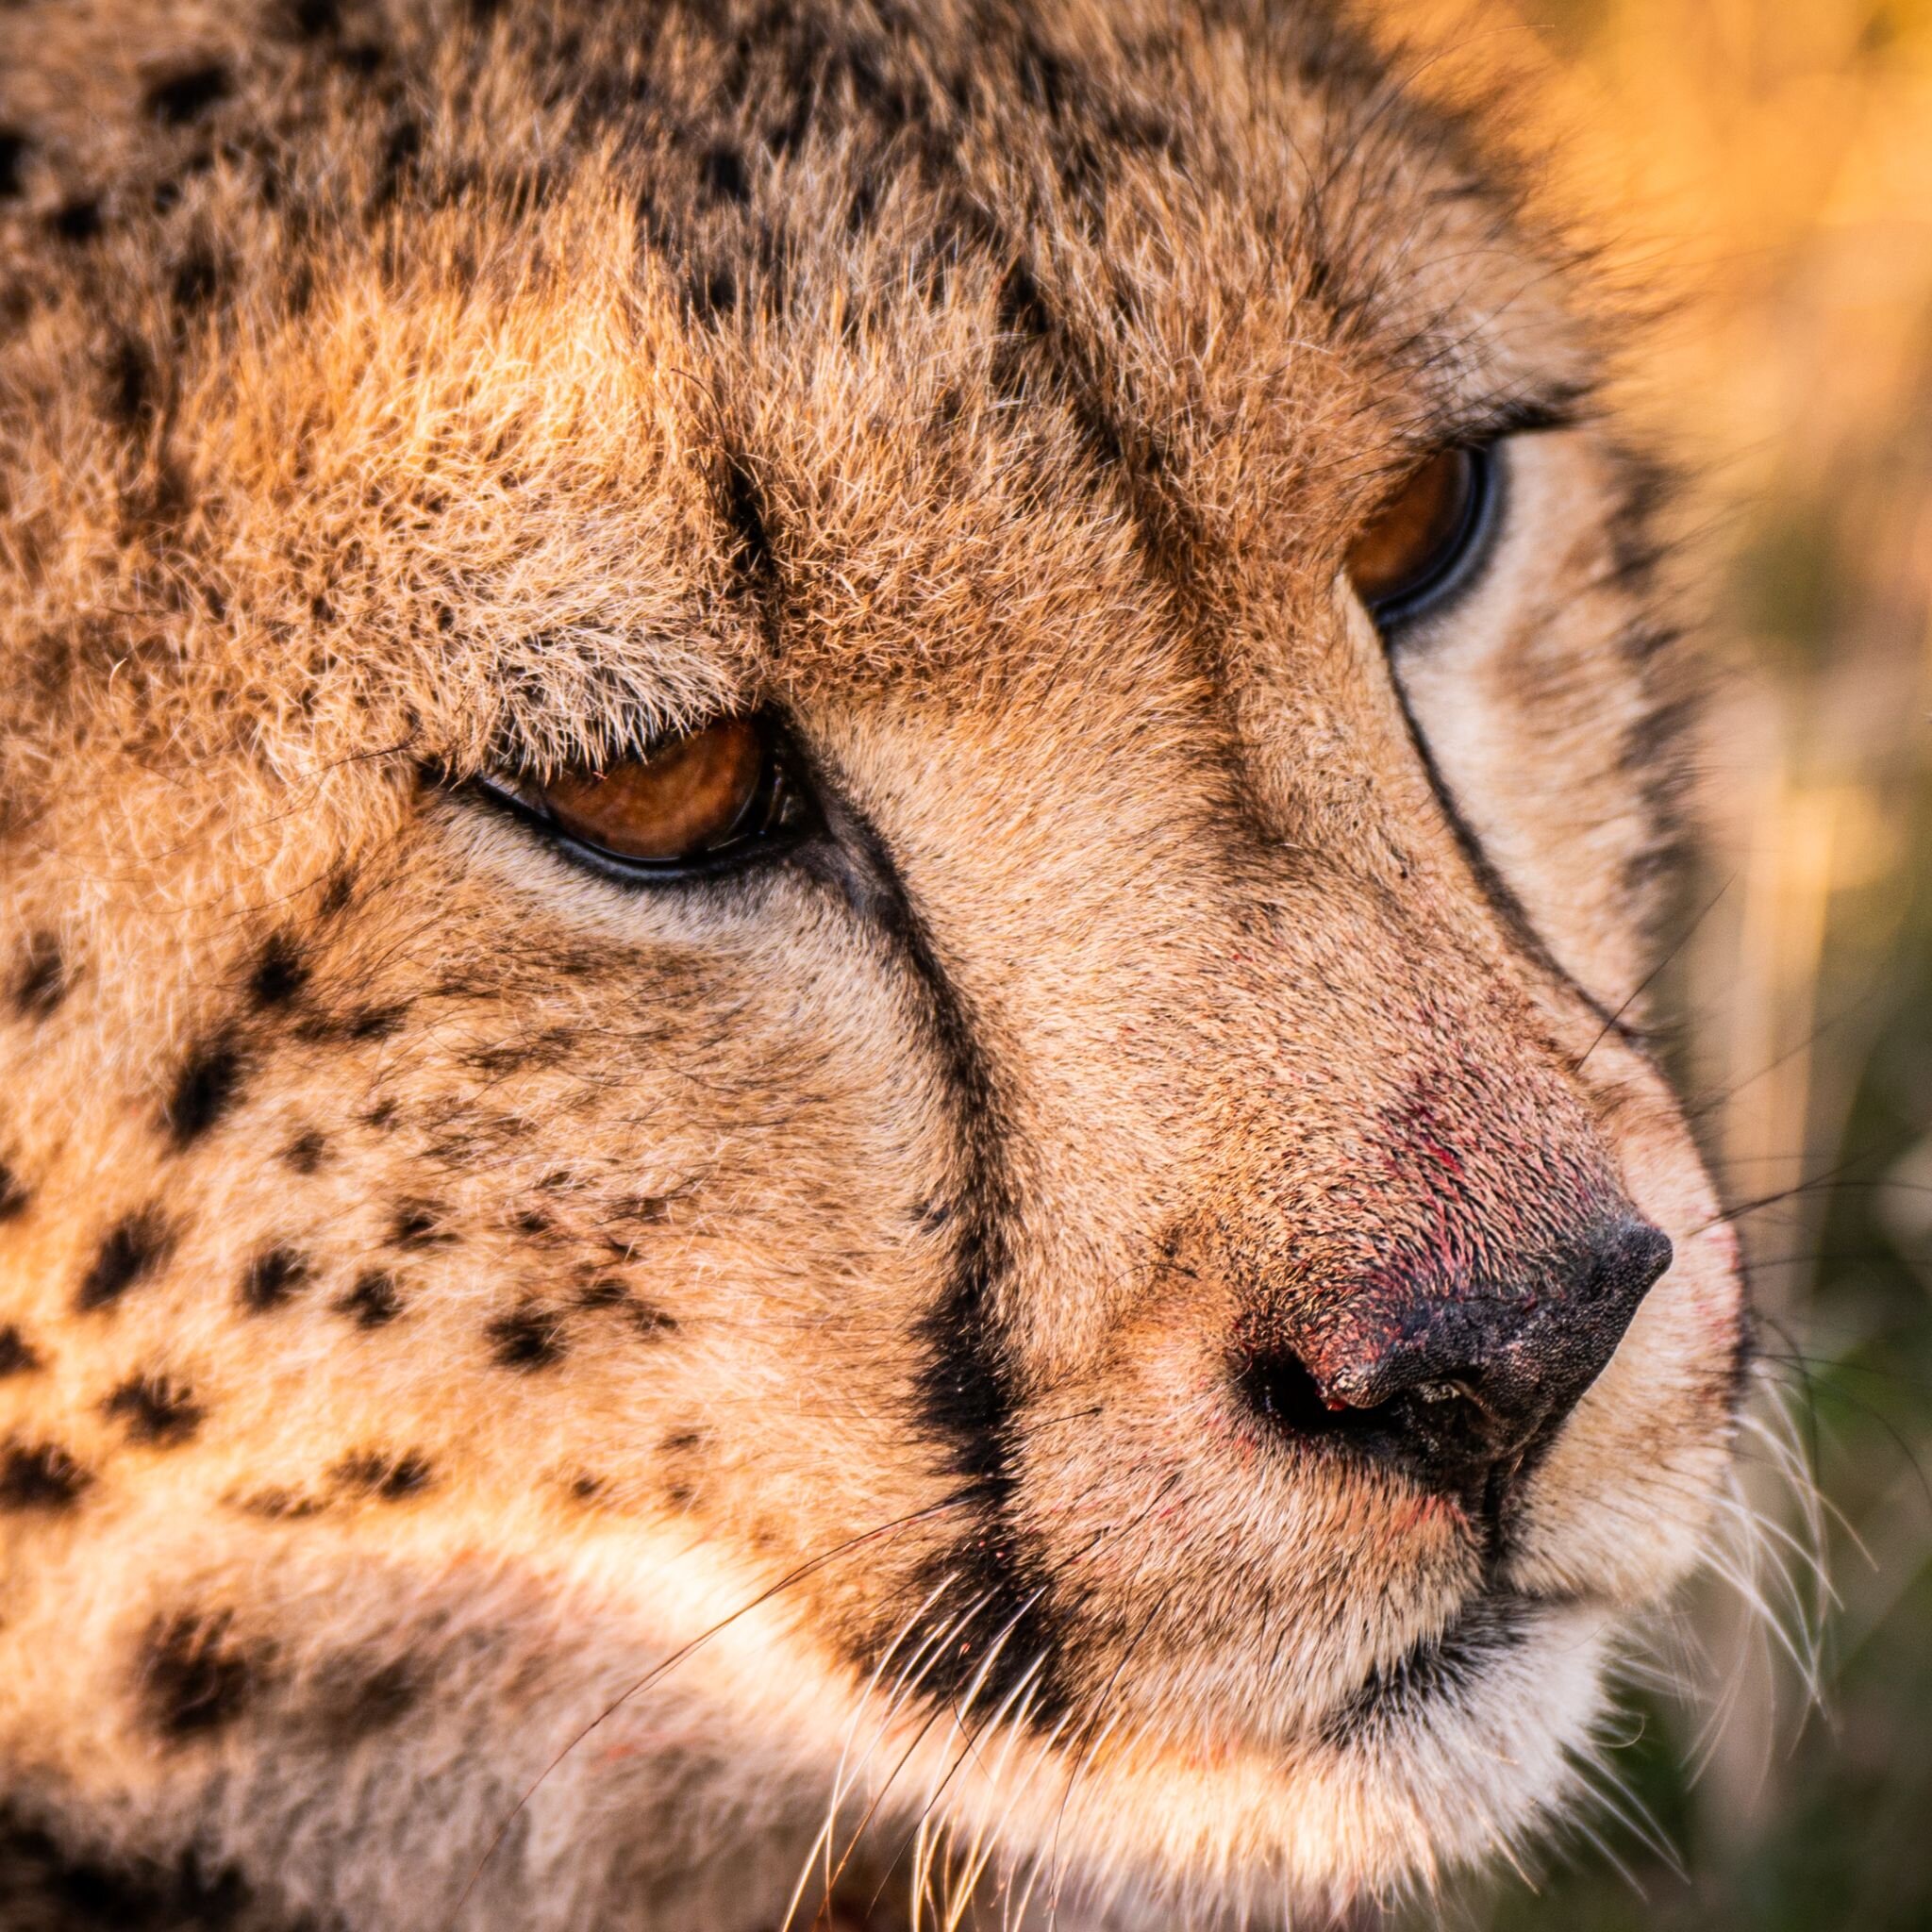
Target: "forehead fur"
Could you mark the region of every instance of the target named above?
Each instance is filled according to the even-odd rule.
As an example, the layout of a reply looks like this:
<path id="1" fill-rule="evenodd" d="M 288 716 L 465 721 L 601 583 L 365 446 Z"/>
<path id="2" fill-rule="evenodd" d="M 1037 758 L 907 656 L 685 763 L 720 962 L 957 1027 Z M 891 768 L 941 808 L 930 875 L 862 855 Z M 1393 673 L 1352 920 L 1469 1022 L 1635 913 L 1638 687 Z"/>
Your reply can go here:
<path id="1" fill-rule="evenodd" d="M 0 25 L 0 123 L 31 127 L 3 237 L 21 275 L 0 347 L 15 649 L 95 704 L 106 671 L 227 697 L 195 715 L 301 720 L 277 755 L 299 761 L 392 744 L 454 765 L 598 757 L 675 723 L 803 684 L 941 678 L 966 690 L 1060 660 L 1189 650 L 1213 660 L 1334 574 L 1352 520 L 1419 447 L 1574 405 L 1585 346 L 1552 292 L 1553 246 L 1524 239 L 1515 199 L 1465 125 L 1393 93 L 1365 41 L 1323 10 L 1143 5 L 790 11 L 700 8 L 157 9 L 132 40 L 118 9 Z M 126 665 L 129 613 L 149 618 L 154 648 Z M 1357 214 L 1394 197 L 1402 231 Z M 32 33 L 34 60 L 8 57 L 6 37 Z M 121 643 L 90 648 L 109 614 Z"/>

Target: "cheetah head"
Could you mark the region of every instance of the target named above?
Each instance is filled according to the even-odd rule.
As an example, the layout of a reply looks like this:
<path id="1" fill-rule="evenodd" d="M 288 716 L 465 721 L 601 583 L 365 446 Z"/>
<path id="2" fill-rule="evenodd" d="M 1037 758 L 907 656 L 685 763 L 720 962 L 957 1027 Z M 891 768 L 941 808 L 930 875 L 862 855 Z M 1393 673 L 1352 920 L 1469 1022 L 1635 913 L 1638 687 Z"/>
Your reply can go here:
<path id="1" fill-rule="evenodd" d="M 1637 1028 L 1672 852 L 1686 698 L 1656 525 L 1659 478 L 1607 402 L 1605 308 L 1478 122 L 1412 99 L 1360 33 L 1314 8 L 509 4 L 29 5 L 0 17 L 0 1796 L 50 1840 L 96 1860 L 192 1859 L 276 1907 L 358 1926 L 775 1925 L 853 1888 L 1172 1922 L 1342 1911 L 1517 1842 L 1571 1799 L 1621 1636 L 1694 1561 L 1728 1452 L 1742 1322 L 1733 1246 L 1676 1104 Z"/>

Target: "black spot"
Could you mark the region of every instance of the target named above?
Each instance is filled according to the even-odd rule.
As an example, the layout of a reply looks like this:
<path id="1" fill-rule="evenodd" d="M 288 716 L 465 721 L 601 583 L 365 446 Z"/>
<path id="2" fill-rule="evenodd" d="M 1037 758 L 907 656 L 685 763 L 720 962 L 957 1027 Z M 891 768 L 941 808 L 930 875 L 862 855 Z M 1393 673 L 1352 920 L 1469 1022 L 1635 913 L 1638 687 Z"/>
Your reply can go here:
<path id="1" fill-rule="evenodd" d="M 246 1267 L 242 1280 L 241 1298 L 243 1307 L 253 1312 L 265 1312 L 285 1305 L 305 1285 L 311 1272 L 307 1257 L 287 1246 L 275 1246 L 257 1256 Z"/>
<path id="2" fill-rule="evenodd" d="M 284 1489 L 270 1488 L 234 1504 L 245 1513 L 272 1521 L 303 1520 L 322 1513 L 325 1506 L 320 1499 L 297 1494 Z"/>
<path id="3" fill-rule="evenodd" d="M 715 326 L 720 320 L 736 310 L 738 296 L 736 274 L 728 264 L 715 263 L 690 275 L 686 286 L 687 301 L 694 320 L 703 325 Z"/>
<path id="4" fill-rule="evenodd" d="M 1028 35 L 1016 49 L 1015 69 L 1022 97 L 1031 106 L 1043 109 L 1050 118 L 1059 120 L 1078 84 L 1077 71 L 1061 57 L 1039 45 Z"/>
<path id="5" fill-rule="evenodd" d="M 194 249 L 184 255 L 176 264 L 171 282 L 171 294 L 175 307 L 184 311 L 192 311 L 205 306 L 216 292 L 220 278 L 219 268 L 212 255 L 202 249 Z"/>
<path id="6" fill-rule="evenodd" d="M 30 937 L 13 991 L 14 1006 L 25 1017 L 44 1019 L 58 1008 L 67 992 L 69 981 L 62 954 L 56 937 L 44 932 Z"/>
<path id="7" fill-rule="evenodd" d="M 135 1441 L 157 1446 L 175 1446 L 192 1439 L 205 1417 L 205 1410 L 193 1400 L 188 1388 L 164 1375 L 143 1374 L 130 1378 L 114 1391 L 104 1406 L 107 1414 L 125 1424 Z"/>
<path id="8" fill-rule="evenodd" d="M 196 1048 L 184 1064 L 162 1113 L 162 1124 L 177 1147 L 186 1147 L 216 1125 L 239 1097 L 244 1068 L 242 1057 L 233 1041 L 223 1037 Z"/>
<path id="9" fill-rule="evenodd" d="M 337 1305 L 340 1311 L 351 1316 L 359 1327 L 370 1328 L 383 1326 L 396 1319 L 402 1309 L 400 1297 L 393 1276 L 383 1271 L 369 1271 L 359 1276 L 347 1295 Z"/>
<path id="10" fill-rule="evenodd" d="M 190 1611 L 154 1620 L 144 1639 L 137 1676 L 140 1703 L 149 1726 L 170 1741 L 182 1741 L 220 1730 L 243 1715 L 258 1689 L 263 1655 L 236 1641 L 231 1612 L 206 1614 Z"/>
<path id="11" fill-rule="evenodd" d="M 1045 299 L 1028 264 L 1015 261 L 1003 280 L 996 301 L 996 325 L 1002 333 L 1038 339 L 1052 333 L 1052 320 Z"/>
<path id="12" fill-rule="evenodd" d="M 111 420 L 129 429 L 140 427 L 153 406 L 155 391 L 153 362 L 144 345 L 132 336 L 124 334 L 116 341 L 107 358 L 105 369 L 105 410 Z"/>
<path id="13" fill-rule="evenodd" d="M 326 1154 L 326 1141 L 319 1131 L 308 1129 L 300 1133 L 284 1149 L 281 1158 L 288 1166 L 300 1174 L 310 1175 L 318 1171 Z"/>
<path id="14" fill-rule="evenodd" d="M 40 1357 L 26 1342 L 16 1325 L 8 1324 L 0 1326 L 0 1377 L 29 1372 L 40 1366 Z"/>
<path id="15" fill-rule="evenodd" d="M 733 542 L 733 560 L 738 570 L 748 579 L 768 582 L 775 574 L 775 559 L 760 491 L 751 469 L 742 458 L 734 457 L 726 463 L 722 508 Z"/>
<path id="16" fill-rule="evenodd" d="M 154 82 L 145 92 L 144 105 L 148 112 L 166 125 L 185 125 L 231 92 L 232 81 L 225 65 L 209 60 Z"/>
<path id="17" fill-rule="evenodd" d="M 324 887 L 318 908 L 323 917 L 333 917 L 345 909 L 352 900 L 356 885 L 356 876 L 352 868 L 341 867 L 330 874 Z"/>
<path id="18" fill-rule="evenodd" d="M 562 1320 L 557 1311 L 525 1305 L 492 1321 L 485 1329 L 496 1364 L 525 1374 L 546 1369 L 561 1359 L 566 1351 Z"/>
<path id="19" fill-rule="evenodd" d="M 569 1494 L 578 1503 L 588 1503 L 599 1500 L 606 1494 L 608 1486 L 606 1478 L 580 1473 L 570 1479 L 567 1486 Z"/>
<path id="20" fill-rule="evenodd" d="M 267 1009 L 286 1006 L 298 996 L 308 980 L 309 971 L 292 936 L 277 933 L 265 942 L 249 983 L 255 1004 Z"/>
<path id="21" fill-rule="evenodd" d="M 341 1036 L 349 1041 L 359 1041 L 388 1038 L 399 1029 L 407 1013 L 406 1004 L 397 1004 L 360 1007 L 345 1015 L 341 1024 Z"/>
<path id="22" fill-rule="evenodd" d="M 511 1223 L 513 1231 L 525 1237 L 538 1238 L 552 1232 L 554 1224 L 549 1216 L 541 1209 L 525 1209 L 515 1215 Z"/>
<path id="23" fill-rule="evenodd" d="M 347 1457 L 330 1472 L 338 1483 L 387 1501 L 400 1501 L 419 1493 L 428 1486 L 432 1474 L 426 1459 L 413 1451 L 392 1456 L 379 1452 L 367 1452 Z"/>
<path id="24" fill-rule="evenodd" d="M 400 168 L 419 155 L 425 143 L 425 131 L 421 123 L 413 118 L 405 118 L 392 126 L 385 138 L 383 163 L 391 170 Z"/>
<path id="25" fill-rule="evenodd" d="M 372 1671 L 358 1659 L 345 1659 L 341 1667 L 321 1672 L 315 1707 L 330 1735 L 341 1741 L 351 1741 L 362 1735 L 392 1725 L 421 1702 L 425 1687 L 421 1671 L 408 1657 L 391 1660 Z"/>
<path id="26" fill-rule="evenodd" d="M 413 1202 L 401 1205 L 392 1220 L 390 1236 L 391 1244 L 407 1249 L 418 1249 L 456 1242 L 460 1238 L 448 1224 L 441 1209 L 430 1203 Z"/>
<path id="27" fill-rule="evenodd" d="M 4 1162 L 0 1162 L 0 1223 L 14 1218 L 25 1212 L 29 1197 L 25 1188 L 10 1168 Z"/>
<path id="28" fill-rule="evenodd" d="M 64 1449 L 54 1443 L 15 1443 L 9 1444 L 0 1464 L 0 1510 L 59 1512 L 72 1507 L 92 1478 Z"/>
<path id="29" fill-rule="evenodd" d="M 405 179 L 412 170 L 424 145 L 425 132 L 421 123 L 412 117 L 405 117 L 396 122 L 386 133 L 377 163 L 370 206 L 372 212 L 382 210 L 394 201 Z"/>
<path id="30" fill-rule="evenodd" d="M 619 1311 L 636 1333 L 654 1341 L 675 1330 L 677 1324 L 670 1314 L 643 1298 L 635 1296 L 623 1280 L 592 1273 L 577 1290 L 576 1304 L 587 1309 L 609 1309 Z"/>
<path id="31" fill-rule="evenodd" d="M 68 200 L 48 218 L 51 230 L 62 240 L 78 244 L 97 238 L 102 226 L 100 205 L 97 198 L 84 197 Z"/>
<path id="32" fill-rule="evenodd" d="M 741 155 L 730 145 L 721 143 L 710 148 L 702 158 L 701 178 L 706 193 L 713 200 L 743 204 L 750 199 L 750 186 L 744 160 Z"/>
<path id="33" fill-rule="evenodd" d="M 340 0 L 295 0 L 290 14 L 291 26 L 299 39 L 313 41 L 331 37 L 340 32 L 341 25 Z"/>
<path id="34" fill-rule="evenodd" d="M 103 1241 L 79 1287 L 76 1306 L 84 1312 L 108 1307 L 139 1281 L 155 1272 L 163 1262 L 171 1241 L 165 1225 L 155 1211 L 149 1208 L 125 1217 L 112 1228 Z"/>
<path id="35" fill-rule="evenodd" d="M 0 200 L 15 198 L 20 195 L 23 187 L 20 164 L 28 144 L 25 137 L 8 128 L 0 128 Z"/>
<path id="36" fill-rule="evenodd" d="M 45 1832 L 23 1827 L 11 1814 L 0 1808 L 0 1898 L 9 1909 L 5 1921 L 9 1932 L 241 1932 L 251 1899 L 244 1880 L 233 1870 L 210 1872 L 192 1849 L 170 1862 L 131 1855 L 112 1865 L 78 1857 Z M 306 1932 L 291 1924 L 287 1932 Z"/>
<path id="37" fill-rule="evenodd" d="M 530 1067 L 555 1065 L 576 1045 L 577 1036 L 571 1027 L 552 1025 L 463 1053 L 464 1063 L 491 1079 Z M 464 997 L 470 990 L 462 980 L 445 981 L 437 991 L 446 996 Z"/>
<path id="38" fill-rule="evenodd" d="M 688 1428 L 667 1434 L 660 1441 L 660 1451 L 669 1456 L 688 1455 L 703 1447 L 705 1441 L 704 1431 L 696 1428 Z"/>

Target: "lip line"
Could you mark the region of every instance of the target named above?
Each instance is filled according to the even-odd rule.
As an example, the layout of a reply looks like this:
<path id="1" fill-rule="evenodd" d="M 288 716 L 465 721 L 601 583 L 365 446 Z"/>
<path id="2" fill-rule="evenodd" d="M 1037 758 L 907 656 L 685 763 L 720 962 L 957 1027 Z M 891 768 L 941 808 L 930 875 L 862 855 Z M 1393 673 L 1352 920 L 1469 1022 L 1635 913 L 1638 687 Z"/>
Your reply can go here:
<path id="1" fill-rule="evenodd" d="M 1538 1614 L 1578 1605 L 1584 1600 L 1574 1593 L 1535 1594 L 1486 1585 L 1468 1597 L 1440 1631 L 1420 1637 L 1391 1661 L 1372 1667 L 1356 1689 L 1340 1697 L 1319 1723 L 1322 1741 L 1337 1748 L 1359 1741 L 1373 1728 L 1437 1700 L 1444 1691 L 1472 1680 L 1491 1660 L 1515 1648 L 1540 1619 Z"/>

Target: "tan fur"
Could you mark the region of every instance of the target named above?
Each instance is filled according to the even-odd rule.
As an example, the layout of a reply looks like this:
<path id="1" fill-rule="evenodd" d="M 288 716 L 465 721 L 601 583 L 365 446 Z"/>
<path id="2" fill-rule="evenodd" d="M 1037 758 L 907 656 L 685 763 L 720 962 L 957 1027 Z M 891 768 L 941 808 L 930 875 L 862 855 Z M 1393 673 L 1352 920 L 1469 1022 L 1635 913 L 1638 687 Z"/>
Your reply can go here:
<path id="1" fill-rule="evenodd" d="M 1732 1246 L 1668 1088 L 1629 1027 L 1662 895 L 1684 680 L 1656 583 L 1651 471 L 1589 397 L 1606 366 L 1601 292 L 1524 214 L 1501 149 L 1471 123 L 1410 100 L 1357 31 L 1299 8 L 806 4 L 771 11 L 617 4 L 30 4 L 0 13 L 0 118 L 17 183 L 0 208 L 0 1317 L 16 1347 L 1 1384 L 0 1794 L 44 1860 L 92 1859 L 187 1915 L 222 1873 L 262 1925 L 770 1928 L 827 1892 L 1158 1924 L 1339 1907 L 1491 1856 L 1569 1803 L 1619 1632 L 1693 1564 L 1726 1454 L 1741 1318 Z M 1241 1324 L 1292 1307 L 1343 1349 L 1364 1271 L 1429 1241 L 1421 1139 L 1456 1159 L 1481 1238 L 1515 1254 L 1575 1187 L 1619 1189 L 1674 1239 L 1677 1258 L 1534 1478 L 1499 1557 L 1457 1505 L 1386 1469 L 1274 1440 L 1229 1393 Z M 836 857 L 703 889 L 628 892 L 582 872 L 465 789 L 490 770 L 558 771 L 751 703 L 784 713 L 832 798 Z M 1488 575 L 1399 674 L 1468 845 L 1430 786 L 1380 640 L 1340 572 L 1351 538 L 1420 453 L 1526 405 L 1566 423 L 1512 439 L 1507 525 Z M 1338 1711 L 1495 1587 L 1527 1608 L 1457 1687 L 1338 1731 Z M 998 1394 L 997 1428 L 947 1410 L 947 1376 Z"/>

